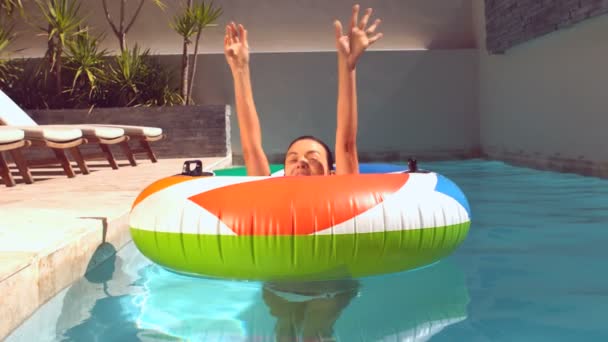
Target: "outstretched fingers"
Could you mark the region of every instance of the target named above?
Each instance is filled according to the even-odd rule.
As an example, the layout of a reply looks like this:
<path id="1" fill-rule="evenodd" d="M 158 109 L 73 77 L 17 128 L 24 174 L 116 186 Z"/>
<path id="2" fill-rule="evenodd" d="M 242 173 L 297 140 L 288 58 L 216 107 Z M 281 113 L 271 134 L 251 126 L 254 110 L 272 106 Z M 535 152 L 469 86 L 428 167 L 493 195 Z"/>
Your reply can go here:
<path id="1" fill-rule="evenodd" d="M 228 45 L 232 44 L 232 36 L 231 29 L 229 25 L 226 26 L 225 39 L 225 44 Z"/>
<path id="2" fill-rule="evenodd" d="M 368 34 L 370 34 L 374 33 L 378 26 L 380 25 L 381 21 L 380 19 L 376 19 L 372 25 L 366 30 L 364 31 Z"/>
<path id="3" fill-rule="evenodd" d="M 242 24 L 238 24 L 239 32 L 241 38 L 241 42 L 247 46 L 248 46 L 247 33 L 247 31 Z"/>
<path id="4" fill-rule="evenodd" d="M 227 32 L 224 39 L 224 50 L 226 55 L 231 57 L 234 56 L 234 50 L 231 35 L 227 30 Z"/>
<path id="5" fill-rule="evenodd" d="M 231 38 L 233 43 L 239 43 L 240 41 L 236 24 L 233 22 L 230 23 Z"/>
<path id="6" fill-rule="evenodd" d="M 377 34 L 373 36 L 368 38 L 369 45 L 370 44 L 372 44 L 381 38 L 382 38 L 383 34 L 381 33 L 377 33 Z"/>
<path id="7" fill-rule="evenodd" d="M 367 25 L 369 19 L 373 11 L 372 8 L 367 8 L 359 24 L 359 29 L 364 30 Z"/>
<path id="8" fill-rule="evenodd" d="M 350 31 L 352 31 L 356 26 L 357 28 L 357 23 L 359 11 L 359 5 L 357 4 L 353 6 L 351 20 L 350 27 Z"/>
<path id="9" fill-rule="evenodd" d="M 335 20 L 334 23 L 336 38 L 336 39 L 340 39 L 343 35 L 343 30 L 341 22 L 339 20 Z"/>

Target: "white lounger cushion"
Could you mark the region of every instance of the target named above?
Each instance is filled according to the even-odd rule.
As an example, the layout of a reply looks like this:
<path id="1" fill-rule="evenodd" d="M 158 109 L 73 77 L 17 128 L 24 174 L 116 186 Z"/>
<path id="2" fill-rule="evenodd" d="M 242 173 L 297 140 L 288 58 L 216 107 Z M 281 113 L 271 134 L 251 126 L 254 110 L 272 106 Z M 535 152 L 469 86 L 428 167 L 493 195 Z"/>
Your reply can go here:
<path id="1" fill-rule="evenodd" d="M 44 140 L 55 142 L 68 142 L 82 137 L 82 131 L 76 128 L 57 127 L 39 126 L 10 126 L 12 127 L 20 129 L 25 132 L 25 137 L 29 139 Z"/>
<path id="2" fill-rule="evenodd" d="M 22 130 L 11 127 L 5 126 L 0 126 L 0 144 L 7 144 L 19 141 L 24 139 L 25 135 L 24 131 Z"/>
<path id="3" fill-rule="evenodd" d="M 74 124 L 70 125 L 45 125 L 40 127 L 65 128 L 76 128 L 82 131 L 83 135 L 86 137 L 95 137 L 103 139 L 115 139 L 123 136 L 126 132 L 122 129 L 117 127 L 109 127 L 92 125 L 82 124 Z"/>
<path id="4" fill-rule="evenodd" d="M 95 124 L 92 126 L 97 126 L 114 127 L 121 128 L 129 135 L 133 134 L 138 135 L 143 135 L 147 137 L 156 137 L 162 135 L 163 131 L 162 128 L 145 126 L 118 125 L 104 124 Z"/>

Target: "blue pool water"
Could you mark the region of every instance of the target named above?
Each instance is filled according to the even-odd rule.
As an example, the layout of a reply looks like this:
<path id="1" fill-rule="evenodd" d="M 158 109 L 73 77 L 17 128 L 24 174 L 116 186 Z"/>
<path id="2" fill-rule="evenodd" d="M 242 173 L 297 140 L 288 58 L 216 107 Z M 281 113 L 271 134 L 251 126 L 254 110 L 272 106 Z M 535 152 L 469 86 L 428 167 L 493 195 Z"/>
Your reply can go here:
<path id="1" fill-rule="evenodd" d="M 343 308 L 333 328 L 338 341 L 608 341 L 608 180 L 513 167 L 500 162 L 472 161 L 421 163 L 419 167 L 436 171 L 455 181 L 467 195 L 473 218 L 469 236 L 454 254 L 436 264 L 414 271 L 368 278 L 349 284 L 348 295 L 315 299 L 306 316 L 311 322 L 324 320 Z M 260 283 L 213 280 L 187 277 L 171 273 L 151 263 L 131 244 L 89 272 L 87 276 L 56 296 L 9 336 L 10 341 L 272 341 L 278 316 L 296 312 L 307 303 L 294 300 L 268 300 L 269 294 Z M 98 253 L 112 253 L 112 246 L 104 245 Z"/>

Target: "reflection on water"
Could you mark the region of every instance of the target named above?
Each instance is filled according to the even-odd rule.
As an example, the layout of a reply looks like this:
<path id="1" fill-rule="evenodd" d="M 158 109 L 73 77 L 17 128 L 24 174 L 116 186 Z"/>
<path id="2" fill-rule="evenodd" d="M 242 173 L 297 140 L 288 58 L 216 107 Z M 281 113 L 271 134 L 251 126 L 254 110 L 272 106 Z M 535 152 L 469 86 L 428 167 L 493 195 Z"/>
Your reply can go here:
<path id="1" fill-rule="evenodd" d="M 257 283 L 235 282 L 224 280 L 212 280 L 175 274 L 155 265 L 149 264 L 141 270 L 139 281 L 144 291 L 133 297 L 132 303 L 137 309 L 136 321 L 138 326 L 145 329 L 153 329 L 168 335 L 193 340 L 212 340 L 222 336 L 246 336 L 247 325 L 239 319 L 239 315 L 253 305 L 260 296 L 261 290 L 261 285 Z"/>
<path id="2" fill-rule="evenodd" d="M 275 332 L 291 341 L 297 336 L 332 336 L 341 341 L 360 341 L 425 340 L 445 327 L 465 318 L 468 297 L 462 273 L 450 262 L 444 261 L 422 269 L 399 274 L 336 282 L 263 284 L 258 282 L 243 282 L 189 277 L 173 273 L 149 262 L 131 244 L 94 270 L 89 277 L 80 280 L 46 306 L 57 306 L 56 321 L 52 329 L 39 324 L 42 329 L 30 330 L 37 319 L 53 316 L 48 312 L 38 313 L 12 335 L 9 341 L 26 340 L 31 337 L 38 341 L 166 341 L 177 340 L 204 341 L 275 341 Z"/>
<path id="3" fill-rule="evenodd" d="M 326 341 L 336 337 L 334 326 L 342 312 L 359 293 L 360 284 L 358 280 L 346 279 L 342 280 L 309 282 L 296 282 L 268 283 L 263 286 L 263 301 L 268 307 L 272 316 L 276 319 L 274 333 L 277 341 L 295 341 L 299 335 L 305 340 L 317 340 Z"/>

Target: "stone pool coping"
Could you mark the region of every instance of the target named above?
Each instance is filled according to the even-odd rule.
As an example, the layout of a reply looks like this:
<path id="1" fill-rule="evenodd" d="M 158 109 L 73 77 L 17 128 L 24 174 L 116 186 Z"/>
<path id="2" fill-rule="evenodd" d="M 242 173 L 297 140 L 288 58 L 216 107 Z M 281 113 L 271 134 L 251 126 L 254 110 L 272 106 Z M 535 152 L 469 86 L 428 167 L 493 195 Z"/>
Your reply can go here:
<path id="1" fill-rule="evenodd" d="M 157 179 L 180 172 L 184 160 L 201 159 L 206 171 L 230 166 L 233 160 L 229 157 L 162 159 L 155 163 L 140 161 L 138 167 L 125 166 L 123 162 L 117 171 L 104 167 L 94 167 L 90 175 L 78 175 L 74 178 L 60 177 L 30 184 L 19 184 L 12 188 L 3 187 L 0 191 L 0 293 L 0 339 L 1 341 L 52 297 L 84 275 L 88 267 L 103 260 L 92 260 L 93 255 L 102 242 L 110 243 L 118 250 L 131 241 L 128 226 L 128 214 L 132 202 L 144 187 Z"/>

